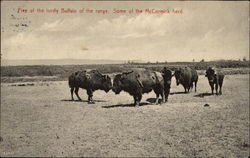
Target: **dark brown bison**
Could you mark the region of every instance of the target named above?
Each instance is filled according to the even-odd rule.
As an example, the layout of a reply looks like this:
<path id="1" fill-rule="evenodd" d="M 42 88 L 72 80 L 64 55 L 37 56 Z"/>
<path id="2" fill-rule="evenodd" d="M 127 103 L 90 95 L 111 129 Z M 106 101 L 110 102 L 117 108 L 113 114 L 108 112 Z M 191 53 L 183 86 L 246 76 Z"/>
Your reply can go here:
<path id="1" fill-rule="evenodd" d="M 93 92 L 96 90 L 103 90 L 107 93 L 112 87 L 111 79 L 108 75 L 104 75 L 99 72 L 100 71 L 94 70 L 92 70 L 88 72 L 86 71 L 78 71 L 70 75 L 68 81 L 70 89 L 71 87 L 70 93 L 71 91 L 71 96 L 72 100 L 74 100 L 73 93 L 74 90 L 78 99 L 81 100 L 81 99 L 78 94 L 79 88 L 81 88 L 86 89 L 88 97 L 88 103 L 94 103 L 92 98 L 93 96 Z"/>
<path id="2" fill-rule="evenodd" d="M 153 89 L 156 94 L 156 102 L 154 103 L 158 104 L 159 100 L 159 95 L 163 96 L 162 97 L 162 102 L 165 102 L 164 86 L 164 82 L 163 77 L 160 72 L 149 71 L 145 70 L 135 70 L 128 72 L 124 72 L 115 76 L 113 82 L 113 87 L 112 89 L 115 94 L 119 94 L 122 90 L 126 92 L 127 92 L 134 97 L 134 105 L 138 107 L 142 98 L 142 94 L 151 92 Z"/>
<path id="3" fill-rule="evenodd" d="M 161 72 L 164 80 L 164 85 L 165 99 L 166 103 L 168 101 L 168 97 L 170 92 L 171 85 L 171 81 L 173 74 L 172 76 L 172 71 L 168 69 L 167 69 L 165 66 Z"/>
<path id="4" fill-rule="evenodd" d="M 205 77 L 209 78 L 208 79 L 209 84 L 211 88 L 212 94 L 214 94 L 214 84 L 215 86 L 216 93 L 218 96 L 218 85 L 220 89 L 219 90 L 219 94 L 222 94 L 222 87 L 224 78 L 224 74 L 223 73 L 218 71 L 217 74 L 213 68 L 209 67 L 206 71 L 206 73 Z"/>
<path id="5" fill-rule="evenodd" d="M 195 85 L 195 93 L 196 91 L 198 79 L 198 76 L 197 71 L 188 67 L 184 67 L 186 68 L 180 68 L 176 70 L 174 74 L 175 76 L 177 87 L 180 84 L 182 84 L 184 88 L 185 92 L 186 93 L 190 91 L 193 87 L 193 82 Z"/>

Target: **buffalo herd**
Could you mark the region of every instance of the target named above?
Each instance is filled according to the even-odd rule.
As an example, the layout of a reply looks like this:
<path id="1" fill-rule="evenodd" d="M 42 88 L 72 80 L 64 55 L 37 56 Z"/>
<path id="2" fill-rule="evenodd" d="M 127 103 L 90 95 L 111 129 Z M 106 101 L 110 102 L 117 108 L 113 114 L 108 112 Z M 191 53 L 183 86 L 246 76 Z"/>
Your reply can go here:
<path id="1" fill-rule="evenodd" d="M 98 70 L 82 71 L 78 71 L 71 74 L 68 79 L 68 83 L 70 88 L 71 95 L 71 99 L 74 100 L 73 93 L 74 91 L 79 101 L 81 99 L 78 94 L 79 88 L 86 89 L 88 97 L 88 103 L 94 103 L 92 98 L 94 90 L 102 90 L 107 93 L 111 89 L 115 94 L 119 94 L 122 90 L 128 93 L 134 98 L 134 105 L 139 106 L 143 94 L 151 92 L 153 90 L 156 95 L 156 99 L 155 104 L 159 104 L 159 98 L 161 95 L 162 103 L 167 102 L 170 91 L 171 85 L 171 80 L 173 76 L 175 76 L 177 87 L 180 83 L 184 88 L 185 93 L 189 93 L 194 87 L 195 91 L 197 90 L 198 74 L 196 70 L 189 67 L 179 68 L 173 72 L 165 67 L 160 72 L 148 70 L 140 70 L 138 69 L 120 73 L 115 75 L 113 81 L 110 76 L 101 74 Z M 212 94 L 214 94 L 214 85 L 217 95 L 222 93 L 222 87 L 224 76 L 222 72 L 216 72 L 214 68 L 209 67 L 206 71 L 205 75 L 208 79 L 209 84 L 211 87 Z M 219 87 L 219 94 L 218 92 L 218 86 Z"/>

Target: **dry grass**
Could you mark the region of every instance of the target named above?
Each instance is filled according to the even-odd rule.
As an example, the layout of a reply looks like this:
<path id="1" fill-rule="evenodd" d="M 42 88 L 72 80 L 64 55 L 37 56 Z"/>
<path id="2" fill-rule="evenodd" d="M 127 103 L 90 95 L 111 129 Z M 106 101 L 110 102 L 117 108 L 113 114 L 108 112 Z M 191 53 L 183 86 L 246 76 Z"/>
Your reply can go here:
<path id="1" fill-rule="evenodd" d="M 97 104 L 88 104 L 85 102 L 69 101 L 70 95 L 67 82 L 49 82 L 45 85 L 36 82 L 34 86 L 28 86 L 20 87 L 7 84 L 1 84 L 1 136 L 3 139 L 0 144 L 0 152 L 1 156 L 18 156 L 22 157 L 31 156 L 72 156 L 90 156 L 94 157 L 99 156 L 133 156 L 140 157 L 144 156 L 185 157 L 249 157 L 249 75 L 231 75 L 226 77 L 222 96 L 213 96 L 209 95 L 210 91 L 207 80 L 201 75 L 198 85 L 198 93 L 183 94 L 183 88 L 175 86 L 175 80 L 172 81 L 172 93 L 169 97 L 169 102 L 161 105 L 154 105 L 150 103 L 155 97 L 153 92 L 143 95 L 143 105 L 137 108 L 132 106 L 132 97 L 125 93 L 116 96 L 113 92 L 106 93 L 102 91 L 97 91 L 93 94 Z M 86 100 L 85 90 L 81 90 L 80 95 Z M 204 104 L 210 105 L 204 108 Z"/>

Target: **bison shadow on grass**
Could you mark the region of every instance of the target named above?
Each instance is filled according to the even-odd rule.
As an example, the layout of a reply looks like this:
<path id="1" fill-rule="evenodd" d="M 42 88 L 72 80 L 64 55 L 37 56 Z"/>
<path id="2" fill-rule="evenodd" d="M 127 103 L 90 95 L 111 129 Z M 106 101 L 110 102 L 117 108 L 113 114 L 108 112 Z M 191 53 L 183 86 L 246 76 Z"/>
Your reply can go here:
<path id="1" fill-rule="evenodd" d="M 117 105 L 112 105 L 102 106 L 102 108 L 108 108 L 123 107 L 135 107 L 135 105 L 133 104 L 115 104 Z M 156 101 L 156 98 L 148 98 L 146 101 L 148 102 L 144 102 L 140 103 L 139 107 L 140 106 L 145 106 L 150 105 L 154 106 Z M 162 105 L 162 99 L 159 99 L 159 101 Z"/>
<path id="2" fill-rule="evenodd" d="M 75 100 L 67 99 L 63 99 L 60 101 L 71 102 L 88 102 L 88 100 Z M 92 100 L 95 102 L 107 102 L 104 100 Z"/>
<path id="3" fill-rule="evenodd" d="M 156 100 L 156 98 L 149 98 L 145 101 L 149 102 L 149 104 L 154 104 Z M 161 98 L 160 100 L 159 98 L 159 103 L 162 104 L 163 103 Z"/>
<path id="4" fill-rule="evenodd" d="M 199 93 L 201 94 L 194 95 L 194 97 L 198 97 L 202 98 L 208 96 L 212 96 L 214 94 L 208 93 Z"/>
<path id="5" fill-rule="evenodd" d="M 102 108 L 110 108 L 123 107 L 137 107 L 133 104 L 115 104 L 117 105 L 112 105 L 102 106 Z M 142 102 L 142 104 L 141 102 L 139 106 L 153 105 L 151 104 L 146 102 Z"/>
<path id="6" fill-rule="evenodd" d="M 171 92 L 170 95 L 181 94 L 186 94 L 188 93 L 182 92 Z"/>

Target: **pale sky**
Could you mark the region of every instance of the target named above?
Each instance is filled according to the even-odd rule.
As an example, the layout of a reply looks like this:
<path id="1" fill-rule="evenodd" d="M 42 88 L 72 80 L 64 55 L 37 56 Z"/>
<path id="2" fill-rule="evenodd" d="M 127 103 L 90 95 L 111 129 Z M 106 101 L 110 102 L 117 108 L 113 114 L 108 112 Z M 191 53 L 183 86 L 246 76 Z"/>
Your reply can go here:
<path id="1" fill-rule="evenodd" d="M 43 2 L 34 1 L 22 2 L 18 1 L 14 2 L 1 1 L 1 47 L 2 59 L 59 59 L 63 58 L 84 59 L 102 59 L 125 60 L 164 61 L 192 61 L 192 59 L 199 61 L 202 59 L 208 60 L 229 59 L 241 59 L 245 57 L 249 60 L 249 2 L 216 1 L 212 2 L 190 1 L 155 2 L 143 1 L 136 2 L 128 1 L 118 2 L 112 1 L 108 2 L 74 1 L 70 2 L 64 1 L 59 1 L 53 2 L 49 1 Z M 163 14 L 157 13 L 153 14 L 145 13 L 113 13 L 113 8 L 127 10 L 134 9 L 161 9 L 170 10 L 169 14 Z M 61 13 L 61 8 L 70 8 L 78 11 L 82 9 L 91 9 L 95 10 L 100 9 L 108 10 L 108 14 L 86 13 Z M 59 13 L 39 13 L 35 11 L 39 8 L 44 9 L 59 9 Z M 30 10 L 35 9 L 34 13 L 18 13 L 18 8 Z M 171 9 L 182 10 L 182 14 L 173 14 Z"/>

